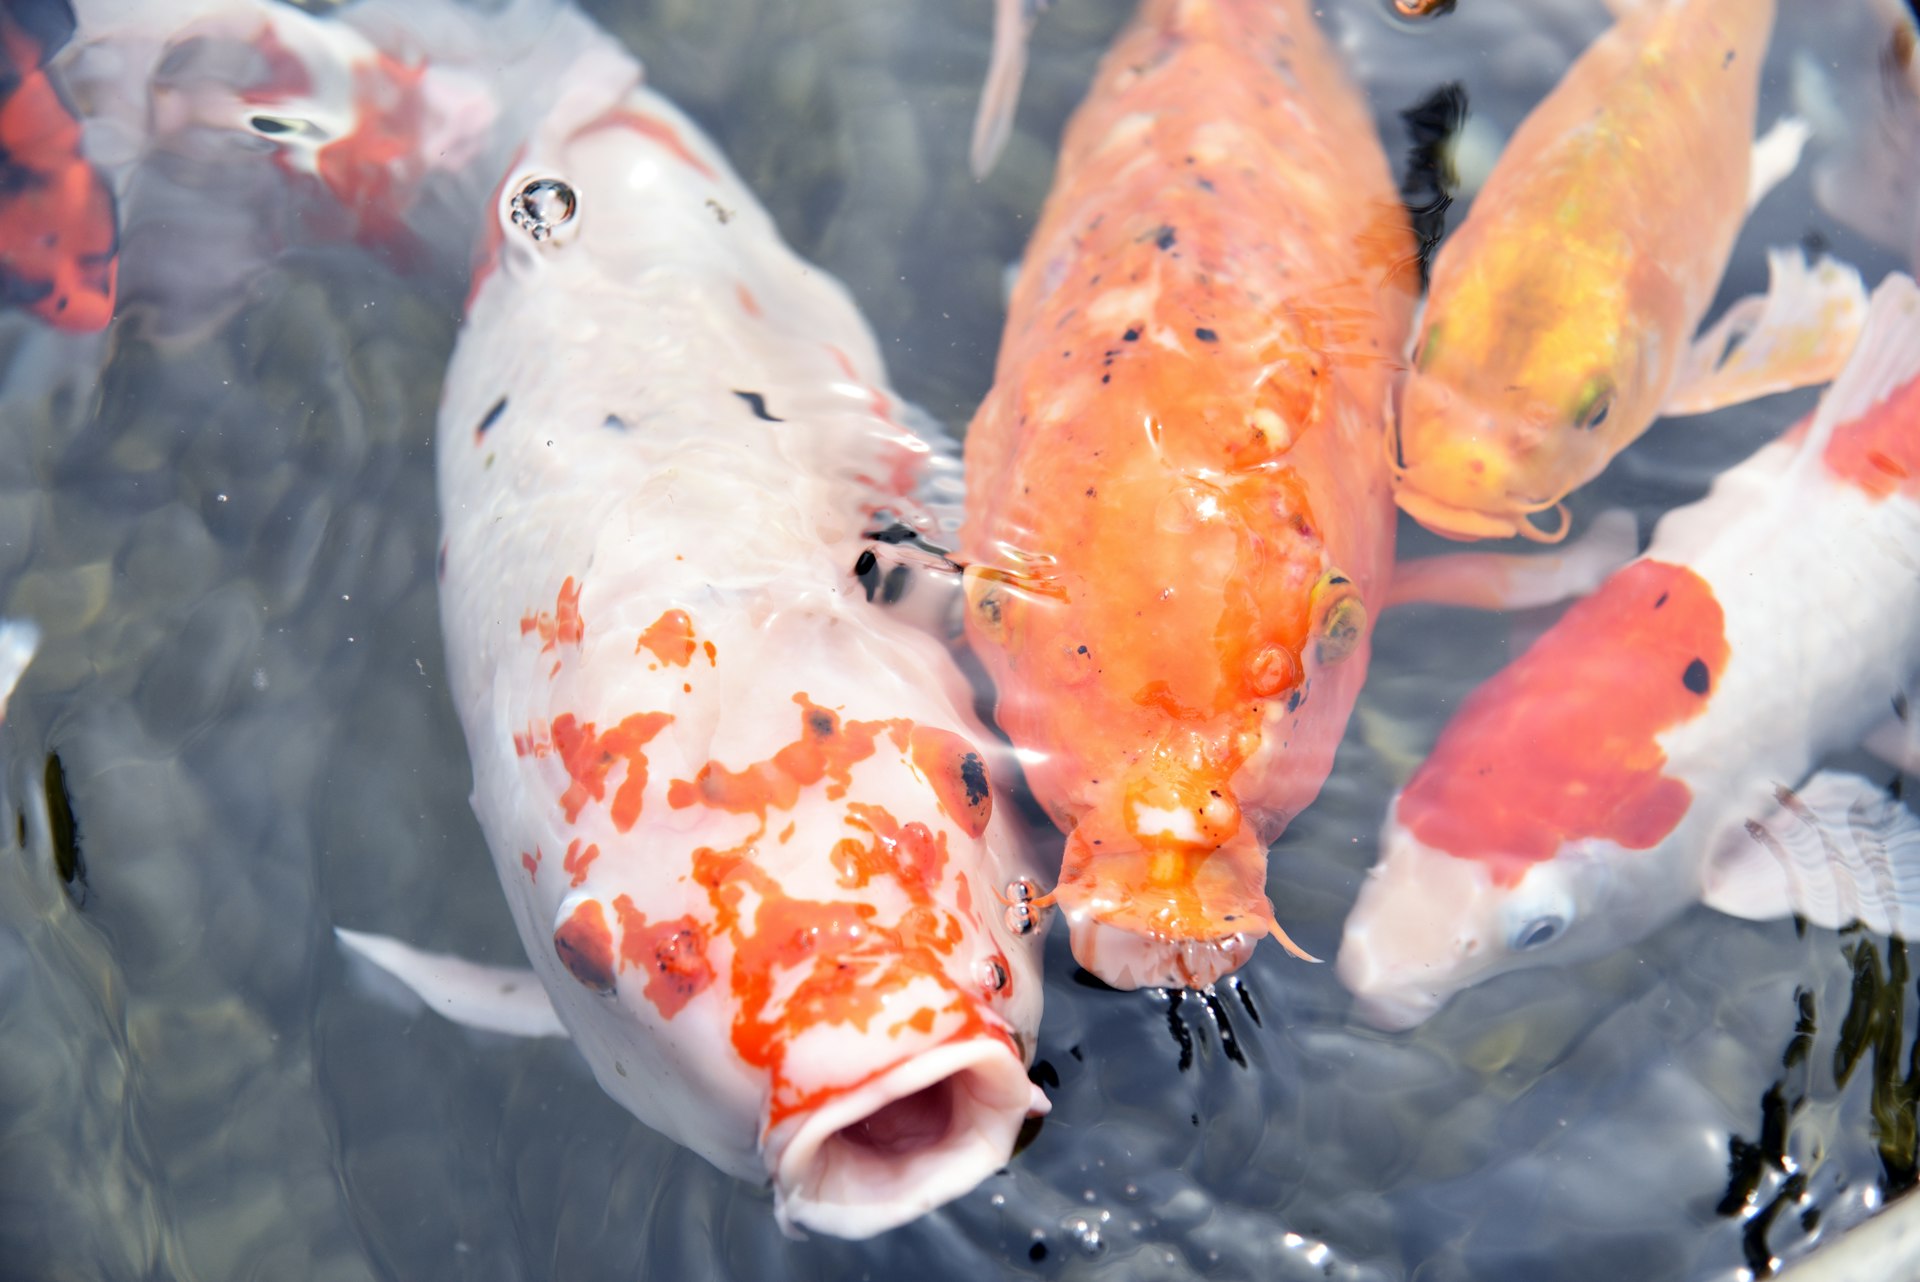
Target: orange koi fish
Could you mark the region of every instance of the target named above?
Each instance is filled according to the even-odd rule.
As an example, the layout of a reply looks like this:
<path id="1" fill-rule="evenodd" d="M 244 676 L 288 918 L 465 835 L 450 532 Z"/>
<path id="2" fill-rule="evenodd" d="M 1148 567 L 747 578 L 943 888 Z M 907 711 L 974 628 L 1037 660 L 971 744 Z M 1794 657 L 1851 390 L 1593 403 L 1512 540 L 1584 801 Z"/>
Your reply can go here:
<path id="1" fill-rule="evenodd" d="M 1150 0 L 1107 58 L 1065 138 L 1057 179 L 1015 289 L 994 385 L 966 438 L 968 632 L 999 689 L 999 723 L 1020 749 L 1033 792 L 1068 836 L 1057 895 L 1080 963 L 1113 985 L 1209 984 L 1241 963 L 1268 932 L 1292 950 L 1265 897 L 1265 848 L 1321 788 L 1367 665 L 1369 612 L 1377 608 L 1391 556 L 1393 513 L 1378 440 L 1388 382 L 1409 324 L 1415 248 L 1369 116 L 1301 0 Z"/>
<path id="2" fill-rule="evenodd" d="M 1722 370 L 1730 332 L 1715 331 L 1688 360 L 1687 344 L 1710 304 L 1751 199 L 1791 168 L 1804 128 L 1777 130 L 1750 161 L 1758 79 L 1774 16 L 1774 0 L 1649 0 L 1599 39 L 1518 129 L 1466 220 L 1441 248 L 1397 421 L 1389 430 L 1397 502 L 1436 534 L 1463 539 L 1517 535 L 1550 542 L 1565 535 L 1566 515 L 1545 531 L 1531 520 L 1595 475 L 1662 413 L 1699 413 L 1736 400 L 1831 379 L 1850 350 L 1864 312 L 1864 294 L 1843 272 L 1776 272 L 1771 301 L 1804 317 L 1801 341 L 1772 350 L 1769 362 Z M 1749 299 L 1735 322 L 1742 325 L 1761 304 Z"/>

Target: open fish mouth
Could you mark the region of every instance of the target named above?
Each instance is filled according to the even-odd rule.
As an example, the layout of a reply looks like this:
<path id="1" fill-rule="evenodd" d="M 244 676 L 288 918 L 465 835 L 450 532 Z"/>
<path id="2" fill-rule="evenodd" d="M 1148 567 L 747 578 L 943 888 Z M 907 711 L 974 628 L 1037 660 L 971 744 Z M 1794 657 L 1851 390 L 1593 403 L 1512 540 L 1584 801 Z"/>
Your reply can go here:
<path id="1" fill-rule="evenodd" d="M 1443 537 L 1461 540 L 1518 537 L 1550 545 L 1562 541 L 1570 529 L 1570 515 L 1563 501 L 1555 500 L 1533 503 L 1521 501 L 1506 510 L 1493 511 L 1450 504 L 1410 487 L 1402 474 L 1397 476 L 1394 497 L 1397 505 L 1425 528 Z M 1553 527 L 1541 527 L 1531 517 L 1548 510 L 1556 514 Z"/>
<path id="2" fill-rule="evenodd" d="M 779 1222 L 787 1232 L 809 1229 L 844 1238 L 863 1239 L 904 1224 L 969 1191 L 1008 1162 L 1023 1121 L 1048 1112 L 1048 1100 L 1028 1078 L 1019 1054 L 1006 1038 L 974 1037 L 942 1044 L 912 1056 L 775 1128 L 765 1144 Z"/>

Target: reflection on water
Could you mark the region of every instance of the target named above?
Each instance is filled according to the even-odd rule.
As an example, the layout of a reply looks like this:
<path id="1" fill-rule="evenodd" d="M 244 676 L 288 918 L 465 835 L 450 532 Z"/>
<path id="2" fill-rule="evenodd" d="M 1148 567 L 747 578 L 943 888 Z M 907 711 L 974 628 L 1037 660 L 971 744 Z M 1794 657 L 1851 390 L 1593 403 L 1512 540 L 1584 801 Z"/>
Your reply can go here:
<path id="1" fill-rule="evenodd" d="M 1625 955 L 1486 984 L 1410 1035 L 1355 1027 L 1335 976 L 1269 948 L 1215 993 L 1111 992 L 1076 970 L 1061 935 L 1049 940 L 1048 1010 L 1034 1071 L 1056 1108 L 1007 1171 L 940 1214 L 869 1244 L 780 1239 L 767 1198 L 656 1138 L 603 1096 L 567 1046 L 472 1035 L 405 1004 L 342 963 L 327 933 L 336 921 L 505 964 L 519 949 L 465 800 L 470 778 L 442 678 L 433 582 L 432 418 L 463 282 L 400 275 L 347 246 L 283 254 L 229 323 L 178 346 L 121 335 L 101 376 L 69 380 L 30 334 L 0 328 L 0 613 L 34 617 L 47 636 L 0 733 L 0 1026 L 0 1279 L 282 1278 L 927 1277 L 1483 1279 L 1732 1278 L 1792 1261 L 1916 1182 L 1920 1058 L 1906 948 L 1883 938 L 1691 914 Z M 1019 126 L 1002 169 L 974 187 L 964 151 L 989 6 L 916 0 L 673 0 L 601 13 L 727 148 L 801 250 L 853 286 L 904 390 L 948 423 L 963 423 L 989 381 L 1002 281 L 1045 191 L 1051 145 L 1125 7 L 1060 0 L 1042 25 Z M 1388 798 L 1461 698 L 1550 619 L 1410 609 L 1381 621 L 1371 680 L 1326 792 L 1273 853 L 1270 890 L 1303 947 L 1331 956 Z M 1332 6 L 1392 156 L 1407 154 L 1401 114 L 1458 80 L 1484 129 L 1507 131 L 1605 19 L 1598 5 L 1481 2 L 1408 29 L 1370 0 Z M 1684 500 L 1810 403 L 1800 395 L 1656 429 L 1575 502 L 1578 516 L 1625 504 L 1643 520 Z M 1722 291 L 1722 301 L 1764 286 L 1764 247 L 1816 236 L 1874 279 L 1896 263 L 1814 207 L 1803 173 L 1759 209 Z M 1789 11 L 1772 61 L 1845 34 Z M 1407 526 L 1405 552 L 1437 550 Z"/>

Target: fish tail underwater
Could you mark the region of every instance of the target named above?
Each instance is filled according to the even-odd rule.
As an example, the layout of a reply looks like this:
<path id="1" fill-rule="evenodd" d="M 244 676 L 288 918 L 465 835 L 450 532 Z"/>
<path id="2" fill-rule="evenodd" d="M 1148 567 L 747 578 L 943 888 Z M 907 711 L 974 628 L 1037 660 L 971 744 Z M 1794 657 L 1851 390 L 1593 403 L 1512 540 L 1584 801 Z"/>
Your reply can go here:
<path id="1" fill-rule="evenodd" d="M 992 1277 L 1538 1280 L 1920 1276 L 1904 1225 L 1920 1160 L 1919 999 L 1904 941 L 1920 904 L 1914 622 L 1920 615 L 1914 16 L 1896 0 L 1813 8 L 1755 0 L 1087 4 L 1086 0 L 587 0 L 6 0 L 0 7 L 0 1153 L 0 1278 Z"/>

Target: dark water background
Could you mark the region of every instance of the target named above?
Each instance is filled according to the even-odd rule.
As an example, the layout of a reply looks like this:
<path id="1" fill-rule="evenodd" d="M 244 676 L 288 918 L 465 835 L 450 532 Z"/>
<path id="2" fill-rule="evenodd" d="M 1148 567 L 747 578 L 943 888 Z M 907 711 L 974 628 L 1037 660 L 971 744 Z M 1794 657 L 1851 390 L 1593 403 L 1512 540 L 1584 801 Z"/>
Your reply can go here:
<path id="1" fill-rule="evenodd" d="M 922 1278 L 1600 1279 L 1731 1278 L 1801 1254 L 1916 1182 L 1915 976 L 1898 942 L 1692 913 L 1637 948 L 1580 968 L 1512 977 L 1470 992 L 1410 1036 L 1357 1029 L 1331 968 L 1298 965 L 1272 946 L 1216 994 L 1110 993 L 1076 975 L 1062 932 L 1053 939 L 1039 1064 L 1056 1111 L 1010 1169 L 946 1210 L 869 1244 L 781 1239 L 766 1192 L 736 1183 L 642 1128 L 600 1093 L 568 1045 L 475 1035 L 366 989 L 330 940 L 336 921 L 499 963 L 519 962 L 518 944 L 466 802 L 468 766 L 443 683 L 434 593 L 433 412 L 462 282 L 403 278 L 350 248 L 285 255 L 230 324 L 178 351 L 126 337 L 99 378 L 52 391 L 16 327 L 0 342 L 0 606 L 40 621 L 47 638 L 0 733 L 0 1280 L 277 1279 Z M 1042 22 L 1017 134 L 1003 165 L 980 186 L 965 173 L 966 131 L 986 50 L 987 0 L 668 0 L 590 6 L 650 64 L 654 82 L 710 128 L 801 251 L 850 284 L 883 344 L 898 388 L 958 430 L 988 385 L 1002 283 L 1043 198 L 1059 129 L 1130 6 L 1120 0 L 1060 0 Z M 1327 790 L 1275 851 L 1270 891 L 1293 937 L 1331 957 L 1388 798 L 1460 698 L 1551 618 L 1411 610 L 1380 622 L 1372 679 Z M 1462 14 L 1407 28 L 1375 0 L 1329 6 L 1396 161 L 1406 149 L 1398 114 L 1445 80 L 1464 80 L 1478 120 L 1503 137 L 1606 20 L 1597 3 L 1464 0 Z M 1661 426 L 1575 502 L 1578 515 L 1624 503 L 1649 523 L 1794 419 L 1806 394 Z M 1897 264 L 1814 208 L 1804 170 L 1763 205 L 1742 240 L 1722 300 L 1764 287 L 1764 247 L 1816 237 L 1876 279 Z M 1872 27 L 1802 8 L 1785 15 L 1769 64 L 1763 124 L 1783 108 L 1788 58 L 1805 50 L 1867 75 Z"/>

